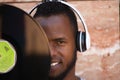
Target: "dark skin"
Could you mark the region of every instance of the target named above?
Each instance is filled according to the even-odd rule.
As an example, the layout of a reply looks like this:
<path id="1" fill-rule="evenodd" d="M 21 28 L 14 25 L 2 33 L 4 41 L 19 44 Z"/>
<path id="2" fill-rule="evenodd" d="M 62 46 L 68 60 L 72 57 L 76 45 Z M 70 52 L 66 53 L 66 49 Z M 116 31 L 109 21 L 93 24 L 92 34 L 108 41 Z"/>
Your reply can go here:
<path id="1" fill-rule="evenodd" d="M 37 17 L 36 19 L 38 23 L 42 26 L 47 36 L 49 41 L 49 45 L 51 54 L 52 61 L 51 62 L 51 67 L 49 75 L 50 77 L 56 80 L 58 80 L 57 77 L 59 76 L 63 76 L 64 72 L 65 74 L 65 75 L 62 80 L 75 80 L 79 79 L 75 76 L 75 64 L 76 58 L 75 53 L 76 55 L 76 50 L 75 39 L 73 29 L 71 24 L 70 23 L 69 19 L 66 15 L 62 14 L 58 14 L 60 15 L 54 15 L 47 17 Z"/>

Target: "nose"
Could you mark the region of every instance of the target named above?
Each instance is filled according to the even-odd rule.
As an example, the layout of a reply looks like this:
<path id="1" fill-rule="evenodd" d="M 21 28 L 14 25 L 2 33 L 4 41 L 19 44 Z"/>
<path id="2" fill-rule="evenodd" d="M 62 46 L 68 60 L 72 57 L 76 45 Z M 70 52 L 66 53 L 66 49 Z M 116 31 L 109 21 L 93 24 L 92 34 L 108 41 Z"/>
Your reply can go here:
<path id="1" fill-rule="evenodd" d="M 55 46 L 51 43 L 49 44 L 50 52 L 51 57 L 52 57 L 56 56 L 58 51 L 57 50 Z"/>

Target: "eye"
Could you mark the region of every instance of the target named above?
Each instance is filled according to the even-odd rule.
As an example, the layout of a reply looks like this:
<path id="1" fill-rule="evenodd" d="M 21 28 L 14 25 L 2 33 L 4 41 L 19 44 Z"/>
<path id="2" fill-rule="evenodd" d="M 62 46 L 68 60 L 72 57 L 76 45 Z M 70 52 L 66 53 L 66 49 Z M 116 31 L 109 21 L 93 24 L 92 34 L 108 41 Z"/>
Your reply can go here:
<path id="1" fill-rule="evenodd" d="M 59 40 L 61 41 L 57 41 L 57 44 L 60 45 L 64 44 L 66 42 Z"/>
<path id="2" fill-rule="evenodd" d="M 65 45 L 66 42 L 63 40 L 56 40 L 56 44 L 59 46 L 61 46 Z"/>
<path id="3" fill-rule="evenodd" d="M 55 45 L 58 46 L 64 46 L 66 44 L 66 40 L 63 38 L 58 38 L 54 40 Z"/>

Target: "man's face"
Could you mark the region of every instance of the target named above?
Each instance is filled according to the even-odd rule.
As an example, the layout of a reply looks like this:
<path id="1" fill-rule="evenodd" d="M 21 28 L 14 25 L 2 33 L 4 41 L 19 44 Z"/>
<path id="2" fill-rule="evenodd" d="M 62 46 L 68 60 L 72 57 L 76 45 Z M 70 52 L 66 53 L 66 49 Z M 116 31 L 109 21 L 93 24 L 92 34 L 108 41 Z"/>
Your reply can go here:
<path id="1" fill-rule="evenodd" d="M 72 26 L 71 25 L 67 16 L 63 15 L 56 15 L 54 16 L 46 17 L 42 17 L 36 18 L 37 22 L 41 23 L 40 24 L 43 28 L 48 38 L 49 42 L 49 44 L 51 55 L 52 60 L 51 61 L 51 67 L 49 75 L 50 77 L 54 78 L 58 77 L 63 76 L 64 72 L 65 74 L 68 73 L 66 74 L 70 73 L 67 71 L 69 71 L 73 68 L 75 64 L 74 64 L 76 59 L 75 52 L 75 39 Z"/>

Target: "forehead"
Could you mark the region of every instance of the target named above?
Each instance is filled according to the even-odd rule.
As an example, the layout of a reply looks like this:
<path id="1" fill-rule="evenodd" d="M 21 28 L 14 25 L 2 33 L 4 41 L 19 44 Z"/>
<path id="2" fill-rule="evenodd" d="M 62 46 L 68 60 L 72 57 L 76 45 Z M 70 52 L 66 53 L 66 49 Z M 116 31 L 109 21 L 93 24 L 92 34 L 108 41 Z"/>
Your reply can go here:
<path id="1" fill-rule="evenodd" d="M 58 36 L 62 35 L 61 36 L 65 35 L 69 36 L 67 35 L 71 36 L 70 35 L 72 36 L 73 35 L 73 31 L 72 26 L 70 22 L 68 17 L 65 15 L 53 15 L 55 16 L 45 17 L 40 17 L 36 18 L 37 22 L 41 23 L 40 24 L 43 28 L 47 34 L 48 35 L 53 34 L 57 36 L 60 35 Z"/>
<path id="2" fill-rule="evenodd" d="M 39 22 L 41 26 L 42 25 L 42 27 L 44 27 L 51 24 L 52 25 L 56 24 L 57 25 L 61 24 L 61 25 L 68 25 L 69 27 L 71 27 L 71 24 L 70 21 L 68 17 L 66 14 L 56 14 L 56 15 L 47 16 L 47 17 L 46 16 L 44 17 L 44 16 L 41 16 L 36 18 L 37 22 Z M 70 26 L 69 25 L 70 25 Z"/>

